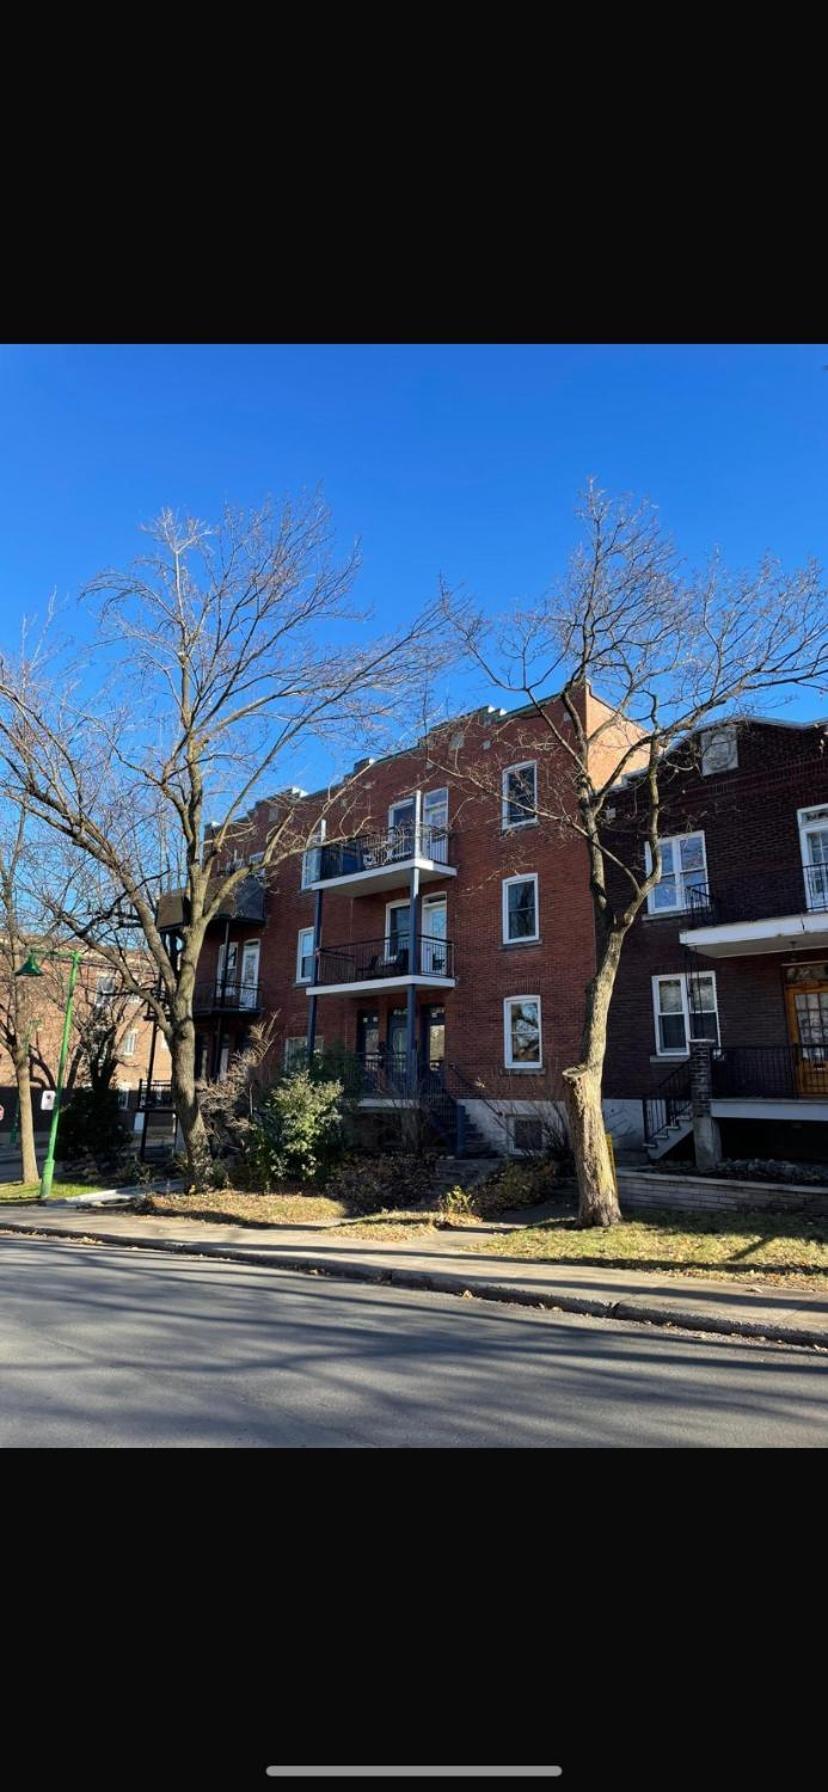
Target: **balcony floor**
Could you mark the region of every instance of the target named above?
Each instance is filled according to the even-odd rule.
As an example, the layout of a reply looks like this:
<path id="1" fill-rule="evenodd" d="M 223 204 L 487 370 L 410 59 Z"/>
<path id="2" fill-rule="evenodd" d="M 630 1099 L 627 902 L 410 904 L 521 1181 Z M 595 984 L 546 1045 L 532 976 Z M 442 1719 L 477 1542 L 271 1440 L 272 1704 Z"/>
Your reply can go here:
<path id="1" fill-rule="evenodd" d="M 419 974 L 388 977 L 374 977 L 357 981 L 315 985 L 307 987 L 307 996 L 314 996 L 360 994 L 390 990 L 406 989 L 410 986 L 445 990 L 455 988 L 455 979 L 443 977 L 432 974 Z"/>
<path id="2" fill-rule="evenodd" d="M 366 895 L 404 885 L 409 879 L 411 871 L 415 869 L 419 871 L 421 885 L 457 876 L 456 868 L 445 863 L 421 857 L 405 858 L 359 871 L 319 880 L 305 886 L 309 891 L 323 891 L 350 888 L 355 895 Z"/>
<path id="3" fill-rule="evenodd" d="M 679 936 L 680 943 L 706 957 L 729 957 L 776 953 L 801 948 L 828 950 L 828 915 L 824 912 L 804 912 L 761 920 L 727 923 L 683 929 Z"/>

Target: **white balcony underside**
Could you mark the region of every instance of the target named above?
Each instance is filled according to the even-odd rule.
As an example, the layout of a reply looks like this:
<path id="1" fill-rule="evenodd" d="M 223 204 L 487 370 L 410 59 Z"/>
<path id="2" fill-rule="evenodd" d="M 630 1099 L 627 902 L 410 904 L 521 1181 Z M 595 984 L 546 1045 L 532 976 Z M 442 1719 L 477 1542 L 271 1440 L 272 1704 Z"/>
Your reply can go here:
<path id="1" fill-rule="evenodd" d="M 410 986 L 427 988 L 450 989 L 455 987 L 455 980 L 434 975 L 420 974 L 385 978 L 372 977 L 366 980 L 311 986 L 307 990 L 308 996 L 342 995 L 400 989 L 406 989 Z"/>
<path id="2" fill-rule="evenodd" d="M 395 861 L 336 877 L 318 880 L 305 886 L 308 890 L 319 891 L 349 888 L 356 895 L 363 894 L 367 895 L 405 883 L 413 869 L 419 871 L 421 885 L 444 879 L 457 877 L 456 868 L 427 858 L 417 857 Z"/>
<path id="3" fill-rule="evenodd" d="M 684 930 L 679 935 L 681 943 L 707 957 L 751 956 L 807 948 L 828 951 L 828 913 L 802 913 L 757 921 L 732 923 Z"/>
<path id="4" fill-rule="evenodd" d="M 828 1122 L 828 1100 L 821 1098 L 811 1099 L 807 1097 L 792 1099 L 746 1097 L 712 1098 L 711 1109 L 713 1117 L 719 1119 L 746 1119 L 770 1121 Z"/>

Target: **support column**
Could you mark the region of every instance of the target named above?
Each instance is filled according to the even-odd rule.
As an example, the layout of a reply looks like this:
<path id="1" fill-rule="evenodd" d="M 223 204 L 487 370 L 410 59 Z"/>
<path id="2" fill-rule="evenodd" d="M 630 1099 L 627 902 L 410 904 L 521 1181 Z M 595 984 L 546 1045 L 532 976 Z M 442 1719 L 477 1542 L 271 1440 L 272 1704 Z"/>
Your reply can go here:
<path id="1" fill-rule="evenodd" d="M 315 983 L 318 976 L 318 955 L 321 943 L 323 900 L 323 890 L 319 888 L 316 892 L 314 919 L 314 937 L 313 948 L 314 960 L 313 977 Z M 317 997 L 313 995 L 308 998 L 307 1052 L 309 1065 L 312 1060 L 315 1044 L 317 1021 Z"/>
<path id="2" fill-rule="evenodd" d="M 416 976 L 420 972 L 420 874 L 418 866 L 411 869 L 409 884 L 409 942 L 408 963 L 409 975 Z M 407 1082 L 408 1093 L 412 1097 L 416 1096 L 419 1078 L 418 1071 L 417 1027 L 417 985 L 410 983 L 407 990 L 407 1019 L 406 1036 Z"/>
<path id="3" fill-rule="evenodd" d="M 693 1122 L 694 1148 L 696 1167 L 701 1170 L 715 1169 L 721 1161 L 721 1142 L 720 1129 L 712 1114 L 712 1048 L 708 1040 L 690 1042 L 690 1087 Z"/>

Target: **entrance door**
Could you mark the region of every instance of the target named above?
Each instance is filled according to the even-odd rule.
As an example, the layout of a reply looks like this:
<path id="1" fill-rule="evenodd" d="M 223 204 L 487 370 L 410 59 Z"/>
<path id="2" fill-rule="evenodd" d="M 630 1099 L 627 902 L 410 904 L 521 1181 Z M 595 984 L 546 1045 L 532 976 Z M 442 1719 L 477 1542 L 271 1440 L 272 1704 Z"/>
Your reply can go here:
<path id="1" fill-rule="evenodd" d="M 443 1005 L 428 1005 L 422 1009 L 422 1052 L 424 1069 L 432 1076 L 442 1081 L 445 1053 L 445 1009 Z"/>
<path id="2" fill-rule="evenodd" d="M 406 1081 L 406 1008 L 391 1011 L 388 1023 L 388 1046 L 387 1050 L 389 1078 L 395 1088 L 404 1089 Z"/>
<path id="3" fill-rule="evenodd" d="M 225 947 L 223 943 L 219 949 L 217 966 L 216 987 L 216 997 L 221 1002 L 222 992 L 225 987 L 225 951 L 226 953 L 226 990 L 228 1003 L 232 1001 L 236 980 L 238 953 L 238 947 L 236 942 L 232 941 Z"/>
<path id="4" fill-rule="evenodd" d="M 244 1008 L 256 1008 L 258 1001 L 258 987 L 260 948 L 260 942 L 257 940 L 244 943 L 242 952 L 240 998 L 240 1006 Z"/>
<path id="5" fill-rule="evenodd" d="M 795 1055 L 795 1077 L 799 1095 L 812 1098 L 828 1098 L 828 983 L 816 982 L 810 985 L 797 984 L 786 988 L 786 1001 L 791 1042 L 797 1049 Z"/>
<path id="6" fill-rule="evenodd" d="M 379 1014 L 377 1010 L 360 1009 L 357 1014 L 356 1041 L 356 1053 L 364 1072 L 363 1086 L 369 1090 L 377 1088 L 381 1064 L 379 1021 Z"/>

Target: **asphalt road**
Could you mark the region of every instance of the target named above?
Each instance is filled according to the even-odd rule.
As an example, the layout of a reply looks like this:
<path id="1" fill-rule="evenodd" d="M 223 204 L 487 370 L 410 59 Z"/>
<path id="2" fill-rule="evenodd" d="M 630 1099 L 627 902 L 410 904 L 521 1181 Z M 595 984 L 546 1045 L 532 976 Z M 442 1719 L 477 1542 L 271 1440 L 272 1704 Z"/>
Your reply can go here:
<path id="1" fill-rule="evenodd" d="M 0 1447 L 615 1447 L 822 1447 L 828 1440 L 828 1356 L 778 1345 L 757 1345 L 625 1323 L 483 1305 L 454 1297 L 377 1288 L 228 1263 L 203 1262 L 111 1247 L 0 1236 Z"/>

